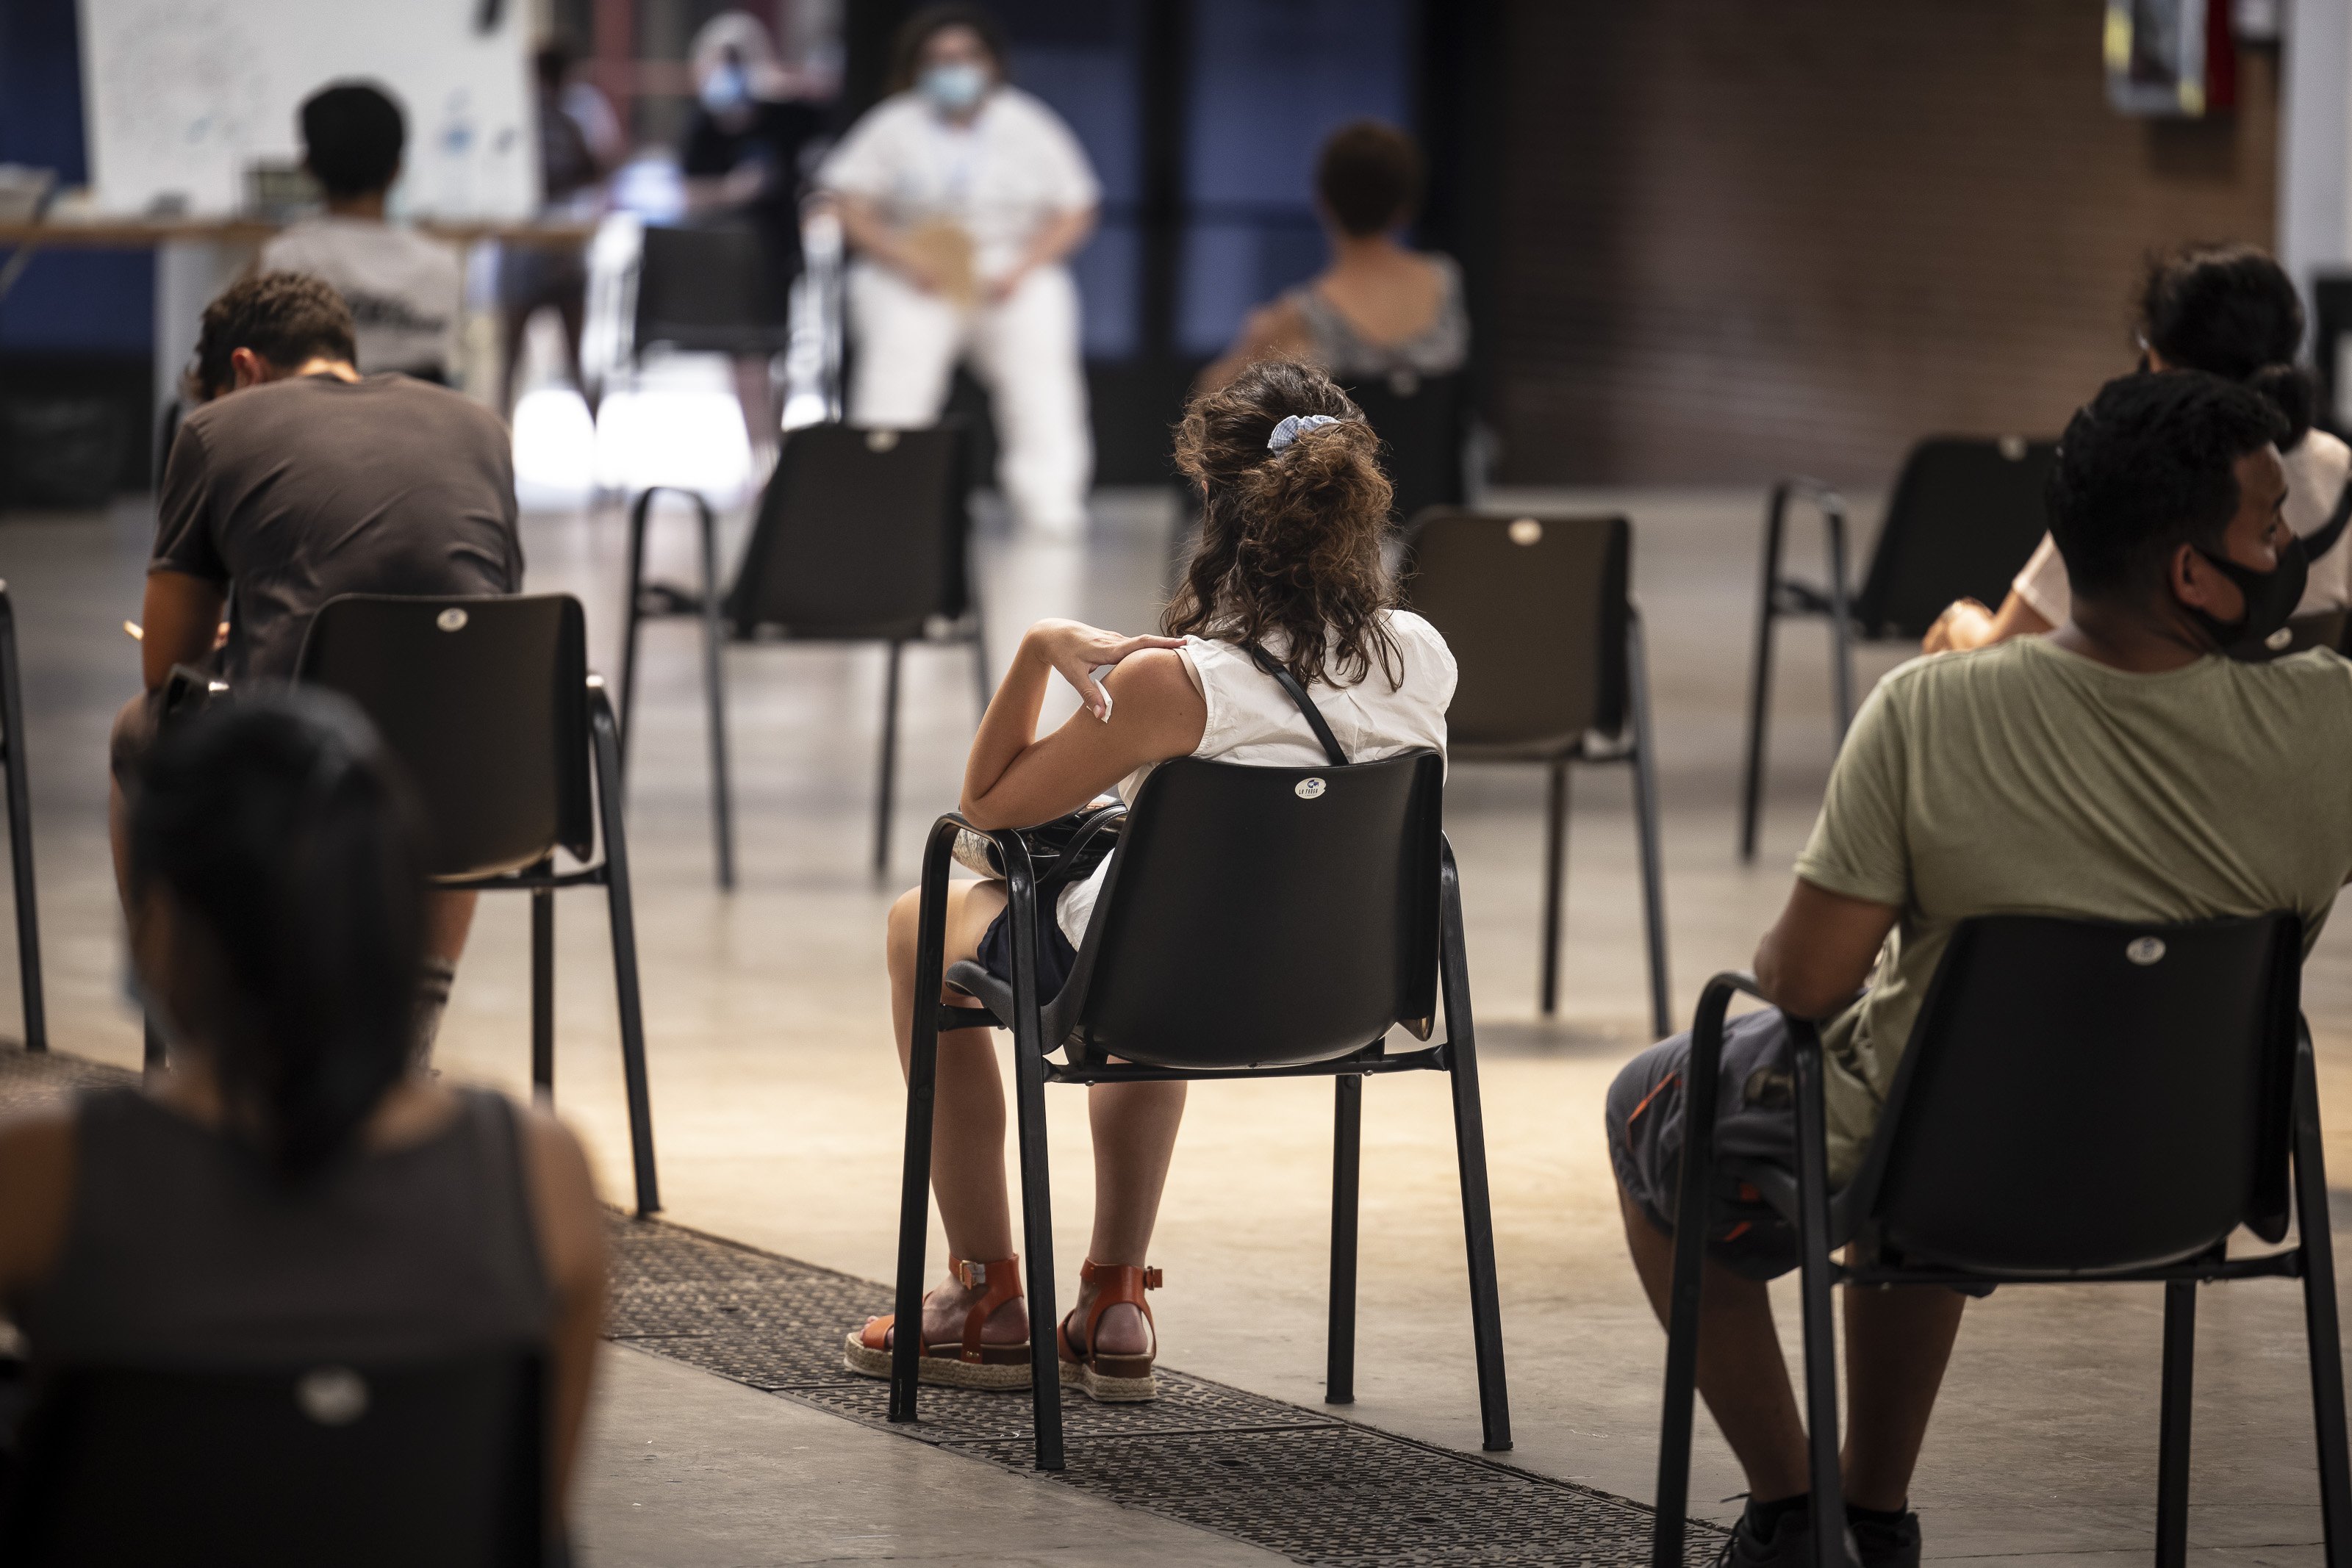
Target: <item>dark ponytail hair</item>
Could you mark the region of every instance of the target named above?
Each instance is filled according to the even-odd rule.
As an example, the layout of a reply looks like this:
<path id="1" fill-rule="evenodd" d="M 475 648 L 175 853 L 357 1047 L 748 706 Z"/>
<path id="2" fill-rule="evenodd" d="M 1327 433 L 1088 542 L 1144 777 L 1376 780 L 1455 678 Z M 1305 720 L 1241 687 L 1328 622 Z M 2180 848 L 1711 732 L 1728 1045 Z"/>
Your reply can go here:
<path id="1" fill-rule="evenodd" d="M 331 693 L 287 691 L 248 696 L 197 714 L 161 737 L 142 768 L 130 825 L 130 886 L 134 910 L 161 893 L 173 918 L 172 974 L 145 976 L 175 1031 L 199 1039 L 211 1051 L 230 1133 L 255 1147 L 284 1178 L 311 1176 L 343 1153 L 412 1059 L 423 948 L 425 859 L 415 806 L 363 715 Z"/>
<path id="2" fill-rule="evenodd" d="M 2317 403 L 2316 385 L 2309 371 L 2298 362 L 2306 328 L 2303 306 L 2290 277 L 2270 255 L 2251 246 L 2193 246 L 2168 256 L 2151 257 L 2137 304 L 2142 342 L 2172 367 L 2203 371 L 2246 385 L 2271 402 L 2287 422 L 2288 433 L 2279 444 L 2283 452 L 2297 445 L 2314 424 Z"/>
<path id="3" fill-rule="evenodd" d="M 1396 589 L 1381 553 L 1391 503 L 1391 487 L 1378 461 L 1378 438 L 1358 408 L 1320 369 L 1277 359 L 1251 364 L 1223 388 L 1196 396 L 1177 429 L 1175 455 L 1180 469 L 1200 487 L 1203 507 L 1202 538 L 1163 619 L 1164 632 L 1244 643 L 1276 638 L 1280 659 L 1300 683 L 1356 684 L 1378 663 L 1392 687 L 1402 681 L 1402 654 L 1381 615 L 1396 603 Z M 1303 431 L 1279 454 L 1266 445 L 1276 424 L 1291 415 L 1328 415 L 1339 421 Z"/>

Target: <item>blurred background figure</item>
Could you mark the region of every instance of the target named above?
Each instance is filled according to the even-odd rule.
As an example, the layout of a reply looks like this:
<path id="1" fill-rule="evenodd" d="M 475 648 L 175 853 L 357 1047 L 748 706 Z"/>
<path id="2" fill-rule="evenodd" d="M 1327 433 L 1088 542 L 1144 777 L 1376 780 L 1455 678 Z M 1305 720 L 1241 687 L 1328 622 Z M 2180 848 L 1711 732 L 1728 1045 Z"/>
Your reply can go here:
<path id="1" fill-rule="evenodd" d="M 1461 274 L 1452 257 L 1414 251 L 1400 242 L 1397 235 L 1416 216 L 1424 181 L 1423 159 L 1412 137 L 1386 123 L 1364 119 L 1343 126 L 1324 142 L 1316 166 L 1316 209 L 1329 245 L 1330 262 L 1321 273 L 1251 314 L 1227 353 L 1202 372 L 1202 389 L 1222 388 L 1252 361 L 1293 357 L 1318 364 L 1342 384 L 1402 372 L 1434 377 L 1461 370 L 1468 359 L 1469 328 Z"/>
<path id="2" fill-rule="evenodd" d="M 782 298 L 801 269 L 800 221 L 807 166 L 825 130 L 825 116 L 820 106 L 787 97 L 793 81 L 779 63 L 770 33 L 758 18 L 740 10 L 723 12 L 700 27 L 690 48 L 697 99 L 680 153 L 688 214 L 696 220 L 747 223 L 760 233 L 777 298 Z M 770 364 L 766 359 L 742 358 L 736 362 L 737 384 L 755 451 L 773 446 L 780 417 Z"/>
<path id="3" fill-rule="evenodd" d="M 299 113 L 307 169 L 322 189 L 325 214 L 290 225 L 260 250 L 259 270 L 303 272 L 325 280 L 343 297 L 356 326 L 358 368 L 363 375 L 394 371 L 446 384 L 453 379 L 464 300 L 464 268 L 457 249 L 387 221 L 387 195 L 401 174 L 406 131 L 402 109 L 388 92 L 369 81 L 337 81 L 306 99 Z"/>
<path id="4" fill-rule="evenodd" d="M 1092 235 L 1101 192 L 1090 162 L 1066 124 L 1045 104 L 1006 81 L 1006 42 L 995 18 L 976 5 L 941 5 L 919 12 L 898 34 L 890 95 L 856 122 L 819 172 L 822 188 L 837 197 L 847 238 L 858 256 L 848 280 L 849 328 L 856 356 L 847 408 L 853 423 L 901 428 L 929 426 L 940 417 L 957 361 L 966 360 L 987 392 L 1001 445 L 999 480 L 1017 524 L 1045 538 L 1076 538 L 1083 533 L 1093 459 L 1076 288 L 1065 262 Z"/>
<path id="5" fill-rule="evenodd" d="M 627 155 L 627 140 L 609 102 L 594 86 L 574 78 L 575 56 L 569 43 L 555 38 L 541 45 L 533 56 L 536 129 L 542 181 L 542 215 L 581 221 L 597 216 L 604 204 L 604 183 Z M 526 328 L 531 316 L 543 308 L 556 310 L 562 321 L 565 368 L 584 394 L 588 392 L 578 363 L 588 284 L 583 253 L 558 246 L 509 246 L 500 256 L 499 275 L 504 352 L 501 407 L 513 409 Z"/>

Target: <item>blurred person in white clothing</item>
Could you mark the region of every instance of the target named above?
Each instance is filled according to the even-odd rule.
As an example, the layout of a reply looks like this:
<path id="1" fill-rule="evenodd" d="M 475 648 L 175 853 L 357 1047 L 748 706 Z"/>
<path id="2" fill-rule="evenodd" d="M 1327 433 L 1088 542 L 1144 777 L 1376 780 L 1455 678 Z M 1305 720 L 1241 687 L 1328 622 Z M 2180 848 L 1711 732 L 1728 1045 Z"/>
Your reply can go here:
<path id="1" fill-rule="evenodd" d="M 305 100 L 299 110 L 307 168 L 324 193 L 325 214 L 290 225 L 262 247 L 258 270 L 303 272 L 326 281 L 342 297 L 356 324 L 357 369 L 365 375 L 393 371 L 446 384 L 453 380 L 463 308 L 463 263 L 456 248 L 386 221 L 386 197 L 401 172 L 406 130 L 401 108 L 386 90 L 372 83 L 351 80 L 332 82 Z"/>
<path id="2" fill-rule="evenodd" d="M 819 186 L 837 199 L 845 233 L 858 257 L 849 271 L 849 322 L 858 355 L 848 405 L 852 423 L 904 428 L 929 426 L 941 415 L 955 364 L 965 360 L 988 392 L 1002 449 L 998 478 L 1018 523 L 1039 535 L 1072 539 L 1083 531 L 1093 461 L 1076 287 L 1065 262 L 1093 233 L 1101 190 L 1086 156 L 1066 124 L 1043 102 L 1006 83 L 1004 38 L 993 18 L 975 5 L 940 5 L 918 13 L 899 34 L 894 93 L 858 120 L 818 172 Z"/>

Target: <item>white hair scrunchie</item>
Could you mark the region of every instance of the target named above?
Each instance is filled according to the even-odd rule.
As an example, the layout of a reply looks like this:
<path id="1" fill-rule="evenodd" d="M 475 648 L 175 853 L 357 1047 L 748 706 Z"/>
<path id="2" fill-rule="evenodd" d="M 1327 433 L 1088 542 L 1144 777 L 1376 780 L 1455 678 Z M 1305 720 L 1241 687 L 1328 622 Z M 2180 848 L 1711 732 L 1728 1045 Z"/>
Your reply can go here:
<path id="1" fill-rule="evenodd" d="M 1274 427 L 1266 444 L 1269 451 L 1278 454 L 1290 446 L 1299 435 L 1307 431 L 1342 422 L 1339 417 L 1321 414 L 1293 415 L 1286 417 Z"/>

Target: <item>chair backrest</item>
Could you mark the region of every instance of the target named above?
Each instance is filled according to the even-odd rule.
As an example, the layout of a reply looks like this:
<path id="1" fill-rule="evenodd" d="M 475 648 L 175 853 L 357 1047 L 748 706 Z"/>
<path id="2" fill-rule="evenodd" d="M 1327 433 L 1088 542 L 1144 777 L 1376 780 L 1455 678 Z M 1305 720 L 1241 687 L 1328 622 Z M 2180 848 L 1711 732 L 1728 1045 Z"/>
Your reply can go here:
<path id="1" fill-rule="evenodd" d="M 432 831 L 432 873 L 442 878 L 487 875 L 528 867 L 561 845 L 584 860 L 593 850 L 584 613 L 570 595 L 426 598 L 345 594 L 323 605 L 311 622 L 298 663 L 297 680 L 341 691 L 364 710 L 411 777 Z"/>
<path id="2" fill-rule="evenodd" d="M 759 229 L 740 223 L 646 227 L 637 270 L 633 349 L 639 355 L 653 346 L 757 355 L 782 351 L 790 344 L 788 279 L 776 267 L 765 238 Z"/>
<path id="3" fill-rule="evenodd" d="M 823 424 L 787 433 L 724 612 L 740 636 L 769 627 L 791 635 L 824 638 L 906 638 L 919 635 L 928 618 L 961 616 L 969 606 L 968 565 L 969 507 L 964 433 L 959 425 L 902 431 Z"/>
<path id="4" fill-rule="evenodd" d="M 1459 682 L 1447 717 L 1449 743 L 1459 748 L 1535 747 L 1572 741 L 1589 732 L 1617 734 L 1625 719 L 1630 524 L 1622 517 L 1559 517 L 1439 509 L 1418 518 L 1410 536 L 1406 589 L 1412 608 L 1432 621 L 1458 662 Z"/>
<path id="5" fill-rule="evenodd" d="M 1087 988 L 1075 1029 L 1087 1044 L 1135 1061 L 1187 1068 L 1238 1068 L 1327 1061 L 1372 1044 L 1394 1023 L 1433 1018 L 1437 959 L 1442 759 L 1425 749 L 1350 767 L 1287 768 L 1180 759 L 1154 768 L 1126 821 L 1104 893 L 1077 963 Z"/>
<path id="6" fill-rule="evenodd" d="M 1394 488 L 1393 516 L 1403 520 L 1414 518 L 1427 507 L 1461 505 L 1465 498 L 1464 466 L 1467 406 L 1467 380 L 1460 371 L 1429 377 L 1403 370 L 1382 376 L 1367 376 L 1347 382 L 1344 389 L 1381 438 L 1382 462 Z"/>
<path id="7" fill-rule="evenodd" d="M 2287 1134 L 2301 956 L 2300 921 L 2290 914 L 2178 925 L 2106 924 L 2020 915 L 1963 921 L 1932 982 L 1859 1182 L 1886 1240 L 1912 1260 L 1999 1271 L 2060 1274 L 2111 1270 L 2177 1260 L 2206 1250 L 2242 1221 L 2275 1240 L 2285 1229 Z"/>
<path id="8" fill-rule="evenodd" d="M 1871 636 L 1921 638 L 1948 604 L 1965 595 L 1996 607 L 2048 528 L 2044 492 L 2055 453 L 2055 443 L 2011 438 L 1939 438 L 1925 439 L 1910 452 L 1898 476 L 1864 585 L 1853 603 L 1854 617 Z"/>
<path id="9" fill-rule="evenodd" d="M 238 1372 L 111 1369 L 66 1371 L 45 1385 L 26 1428 L 23 1458 L 0 1505 L 0 1560 L 26 1568 L 55 1564 L 208 1562 L 540 1568 L 546 1504 L 544 1380 L 539 1354 L 513 1352 L 374 1368 L 320 1366 Z"/>

